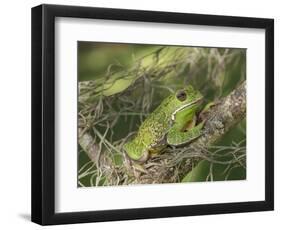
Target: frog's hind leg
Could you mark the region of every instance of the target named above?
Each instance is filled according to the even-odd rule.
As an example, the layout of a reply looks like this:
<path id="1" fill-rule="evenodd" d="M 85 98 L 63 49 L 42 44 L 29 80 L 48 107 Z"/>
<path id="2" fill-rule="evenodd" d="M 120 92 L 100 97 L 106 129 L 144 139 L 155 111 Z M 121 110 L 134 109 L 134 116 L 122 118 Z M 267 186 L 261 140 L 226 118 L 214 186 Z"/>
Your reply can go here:
<path id="1" fill-rule="evenodd" d="M 167 136 L 167 144 L 170 145 L 175 146 L 179 146 L 185 144 L 186 144 L 199 137 L 203 134 L 202 133 L 201 131 L 204 125 L 204 122 L 202 122 L 200 123 L 191 129 L 187 129 L 189 130 L 183 132 L 175 127 L 171 128 L 168 133 Z"/>

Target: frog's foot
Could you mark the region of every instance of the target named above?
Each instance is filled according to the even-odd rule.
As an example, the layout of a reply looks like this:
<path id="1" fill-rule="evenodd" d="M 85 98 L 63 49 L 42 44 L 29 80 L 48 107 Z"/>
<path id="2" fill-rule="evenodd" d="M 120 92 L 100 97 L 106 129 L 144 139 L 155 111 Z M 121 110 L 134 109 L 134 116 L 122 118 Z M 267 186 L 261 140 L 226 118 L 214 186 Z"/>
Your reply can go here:
<path id="1" fill-rule="evenodd" d="M 210 102 L 207 104 L 205 106 L 200 112 L 198 116 L 200 122 L 204 122 L 205 123 L 207 115 L 209 114 L 211 108 L 213 108 L 213 107 L 218 105 L 220 103 L 218 102 L 214 101 L 216 102 Z"/>
<path id="2" fill-rule="evenodd" d="M 196 139 L 202 135 L 202 133 L 201 131 L 205 123 L 205 121 L 203 121 L 191 129 L 184 131 L 184 132 L 175 128 L 172 128 L 169 132 L 167 136 L 167 144 L 173 146 L 178 146 L 182 145 L 187 144 Z"/>
<path id="3" fill-rule="evenodd" d="M 139 164 L 135 162 L 133 162 L 132 165 L 133 170 L 134 174 L 135 177 L 138 178 L 142 175 L 140 174 L 147 174 L 148 172 L 143 165 Z"/>

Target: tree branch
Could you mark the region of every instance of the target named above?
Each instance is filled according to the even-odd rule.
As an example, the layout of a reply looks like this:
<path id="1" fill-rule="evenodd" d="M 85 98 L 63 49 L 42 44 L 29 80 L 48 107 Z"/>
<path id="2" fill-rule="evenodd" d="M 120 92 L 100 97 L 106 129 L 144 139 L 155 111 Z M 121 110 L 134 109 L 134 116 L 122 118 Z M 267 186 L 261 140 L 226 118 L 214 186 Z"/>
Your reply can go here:
<path id="1" fill-rule="evenodd" d="M 97 147 L 94 143 L 93 138 L 86 131 L 79 139 L 79 143 L 84 150 L 90 157 L 90 159 L 98 165 L 114 170 L 114 178 L 112 171 L 108 172 L 111 176 L 111 180 L 109 180 L 108 184 L 115 184 L 114 180 L 116 180 L 124 177 L 125 176 L 120 174 L 127 174 L 125 178 L 131 178 L 120 183 L 172 183 L 177 182 L 185 175 L 201 160 L 203 155 L 202 150 L 212 146 L 217 141 L 232 127 L 246 117 L 246 81 L 245 81 L 241 84 L 227 96 L 218 101 L 215 106 L 211 107 L 207 114 L 203 115 L 206 122 L 203 131 L 203 135 L 187 146 L 182 148 L 178 152 L 179 155 L 174 155 L 174 152 L 168 150 L 163 154 L 148 160 L 144 165 L 144 171 L 140 172 L 134 168 L 132 162 L 124 155 L 124 165 L 127 165 L 121 170 L 117 170 L 117 169 L 108 158 L 95 156 Z"/>

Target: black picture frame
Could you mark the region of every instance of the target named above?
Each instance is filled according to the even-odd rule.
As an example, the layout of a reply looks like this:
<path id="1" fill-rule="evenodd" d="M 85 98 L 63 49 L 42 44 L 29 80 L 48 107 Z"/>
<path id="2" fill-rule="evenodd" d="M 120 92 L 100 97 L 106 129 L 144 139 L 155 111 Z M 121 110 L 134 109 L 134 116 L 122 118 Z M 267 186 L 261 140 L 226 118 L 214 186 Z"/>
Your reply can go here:
<path id="1" fill-rule="evenodd" d="M 32 8 L 32 210 L 32 221 L 41 225 L 64 224 L 90 222 L 169 217 L 245 212 L 274 210 L 274 205 L 274 19 L 239 17 L 193 14 L 162 12 L 101 8 L 54 5 L 41 5 Z M 266 124 L 265 173 L 265 201 L 195 205 L 114 210 L 81 212 L 61 213 L 55 213 L 55 90 L 55 49 L 54 44 L 55 30 L 55 17 L 63 17 L 97 19 L 163 23 L 185 24 L 250 28 L 258 28 L 265 29 L 265 78 L 266 102 L 265 109 Z"/>

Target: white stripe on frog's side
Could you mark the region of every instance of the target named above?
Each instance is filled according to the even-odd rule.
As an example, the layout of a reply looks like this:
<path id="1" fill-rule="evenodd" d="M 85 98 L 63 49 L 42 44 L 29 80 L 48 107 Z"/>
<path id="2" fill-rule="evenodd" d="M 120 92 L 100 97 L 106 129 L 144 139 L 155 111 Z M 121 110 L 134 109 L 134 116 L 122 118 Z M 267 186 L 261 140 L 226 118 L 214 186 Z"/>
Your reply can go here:
<path id="1" fill-rule="evenodd" d="M 197 99 L 197 100 L 182 106 L 183 107 L 181 107 L 177 109 L 173 112 L 171 118 L 173 122 L 175 119 L 175 117 L 176 113 L 186 108 L 195 104 L 203 99 L 204 98 L 201 98 Z"/>

